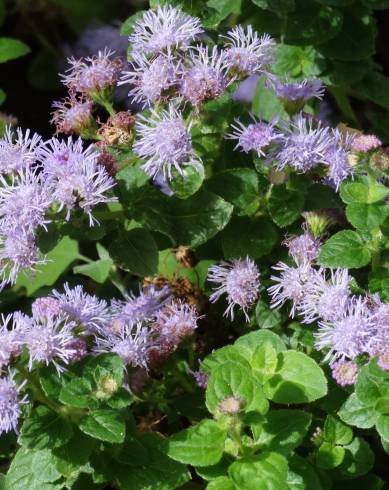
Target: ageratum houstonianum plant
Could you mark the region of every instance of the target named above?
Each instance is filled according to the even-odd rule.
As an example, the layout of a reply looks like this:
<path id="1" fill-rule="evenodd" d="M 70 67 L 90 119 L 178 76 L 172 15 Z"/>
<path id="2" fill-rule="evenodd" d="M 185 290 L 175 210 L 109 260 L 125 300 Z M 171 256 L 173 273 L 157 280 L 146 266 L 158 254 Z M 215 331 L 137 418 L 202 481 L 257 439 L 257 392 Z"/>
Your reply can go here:
<path id="1" fill-rule="evenodd" d="M 173 489 L 246 490 L 322 490 L 352 488 L 381 489 L 388 476 L 385 460 L 389 451 L 389 406 L 388 179 L 389 158 L 378 136 L 319 117 L 326 86 L 318 77 L 300 78 L 279 71 L 280 41 L 248 24 L 215 27 L 217 20 L 198 18 L 169 3 L 136 15 L 124 24 L 130 42 L 127 65 L 109 47 L 85 59 L 72 58 L 61 79 L 69 94 L 64 100 L 53 102 L 54 136 L 46 140 L 29 129 L 8 127 L 0 140 L 0 274 L 2 315 L 0 321 L 0 427 L 2 468 L 1 485 L 11 490 L 120 488 L 127 490 Z M 252 108 L 237 100 L 236 89 L 250 75 L 259 79 Z M 115 85 L 126 86 L 133 111 L 125 110 L 114 101 Z"/>

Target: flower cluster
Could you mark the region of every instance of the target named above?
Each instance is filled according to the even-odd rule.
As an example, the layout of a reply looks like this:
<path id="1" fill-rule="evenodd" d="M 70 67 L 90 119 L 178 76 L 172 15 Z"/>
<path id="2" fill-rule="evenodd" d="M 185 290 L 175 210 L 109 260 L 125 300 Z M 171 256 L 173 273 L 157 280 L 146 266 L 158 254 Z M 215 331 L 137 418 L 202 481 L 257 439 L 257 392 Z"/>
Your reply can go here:
<path id="1" fill-rule="evenodd" d="M 325 352 L 325 359 L 332 366 L 334 378 L 342 385 L 352 384 L 357 375 L 357 365 L 353 362 L 363 355 L 384 359 L 389 349 L 389 304 L 383 303 L 377 295 L 371 296 L 353 295 L 350 288 L 351 278 L 347 269 L 329 270 L 314 265 L 318 255 L 320 243 L 306 231 L 303 235 L 286 241 L 290 255 L 295 263 L 294 267 L 281 262 L 272 268 L 279 273 L 270 278 L 276 283 L 268 289 L 274 308 L 282 306 L 287 301 L 292 301 L 291 316 L 300 315 L 303 323 L 318 322 L 318 328 L 315 334 L 315 348 Z"/>
<path id="2" fill-rule="evenodd" d="M 70 138 L 65 142 L 54 138 L 44 142 L 39 135 L 17 129 L 16 136 L 9 128 L 0 142 L 0 288 L 9 283 L 14 284 L 20 271 L 34 271 L 36 266 L 45 262 L 44 258 L 40 256 L 36 243 L 36 233 L 45 230 L 50 222 L 49 211 L 56 213 L 66 209 L 65 219 L 69 219 L 71 211 L 77 207 L 83 210 L 88 215 L 91 226 L 95 221 L 91 211 L 97 204 L 111 201 L 113 198 L 107 196 L 107 191 L 114 186 L 114 182 L 103 167 L 98 164 L 99 153 L 92 145 L 84 149 L 81 139 L 74 141 Z"/>

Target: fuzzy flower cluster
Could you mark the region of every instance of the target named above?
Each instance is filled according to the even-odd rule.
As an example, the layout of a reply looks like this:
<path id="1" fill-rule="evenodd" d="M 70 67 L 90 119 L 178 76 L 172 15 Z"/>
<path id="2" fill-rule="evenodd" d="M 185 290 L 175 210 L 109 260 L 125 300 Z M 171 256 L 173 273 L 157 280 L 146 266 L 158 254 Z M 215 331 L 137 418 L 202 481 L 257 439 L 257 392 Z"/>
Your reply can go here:
<path id="1" fill-rule="evenodd" d="M 319 350 L 325 352 L 325 360 L 329 362 L 332 368 L 334 379 L 343 386 L 354 383 L 357 372 L 357 366 L 354 361 L 361 355 L 367 355 L 372 358 L 377 356 L 382 368 L 387 369 L 383 360 L 389 350 L 389 304 L 383 303 L 378 296 L 366 296 L 352 295 L 350 287 L 351 277 L 346 269 L 328 270 L 315 266 L 315 260 L 319 253 L 320 243 L 306 231 L 303 235 L 286 241 L 290 254 L 295 264 L 291 266 L 281 262 L 273 268 L 278 274 L 271 277 L 275 284 L 268 289 L 274 308 L 280 307 L 287 302 L 291 302 L 291 316 L 299 315 L 303 323 L 318 322 L 318 328 L 315 334 L 315 347 Z"/>
<path id="2" fill-rule="evenodd" d="M 225 138 L 237 140 L 236 149 L 246 152 L 255 151 L 259 157 L 264 157 L 269 164 L 274 164 L 277 170 L 292 169 L 299 173 L 305 173 L 321 167 L 325 175 L 323 181 L 338 190 L 340 185 L 353 171 L 349 158 L 352 148 L 354 137 L 348 134 L 344 135 L 338 130 L 323 126 L 320 121 L 316 122 L 311 117 L 307 117 L 302 112 L 293 117 L 290 123 L 283 122 L 278 129 L 275 122 L 256 121 L 247 125 L 237 121 L 232 126 L 233 131 L 227 134 Z"/>
<path id="3" fill-rule="evenodd" d="M 108 197 L 106 192 L 114 186 L 114 181 L 98 162 L 99 152 L 92 146 L 84 149 L 81 139 L 74 141 L 70 138 L 65 142 L 54 138 L 44 142 L 39 135 L 17 129 L 15 133 L 8 129 L 0 141 L 0 288 L 15 282 L 20 271 L 33 272 L 37 266 L 45 262 L 44 258 L 40 256 L 36 243 L 36 236 L 38 232 L 46 230 L 49 223 L 49 210 L 53 213 L 65 211 L 65 219 L 68 220 L 72 211 L 76 208 L 83 210 L 88 216 L 91 225 L 96 221 L 93 217 L 92 210 L 97 204 L 112 201 L 113 197 Z"/>
<path id="4" fill-rule="evenodd" d="M 247 257 L 246 259 L 235 259 L 229 262 L 222 261 L 220 264 L 212 266 L 208 269 L 208 281 L 216 285 L 216 287 L 210 297 L 210 302 L 216 302 L 222 295 L 227 294 L 228 307 L 225 311 L 225 316 L 229 316 L 233 321 L 234 317 L 234 308 L 237 307 L 243 311 L 247 321 L 249 321 L 248 310 L 254 304 L 258 297 L 260 284 L 259 279 L 260 273 L 254 261 Z"/>
<path id="5" fill-rule="evenodd" d="M 118 353 L 126 366 L 147 371 L 156 367 L 166 360 L 178 346 L 195 332 L 200 317 L 194 307 L 176 298 L 169 287 L 148 286 L 141 289 L 139 295 L 130 294 L 123 301 L 113 300 L 109 303 L 85 292 L 81 286 L 71 287 L 65 283 L 63 291 L 53 290 L 49 296 L 37 298 L 32 305 L 32 312 L 31 316 L 18 312 L 0 317 L 0 368 L 2 372 L 10 372 L 7 376 L 0 377 L 0 433 L 16 429 L 21 410 L 21 405 L 26 402 L 26 397 L 18 396 L 25 383 L 17 385 L 13 377 L 13 366 L 25 349 L 27 356 L 27 368 L 31 371 L 40 366 L 53 365 L 60 375 L 68 365 L 77 362 L 86 356 L 109 352 Z"/>

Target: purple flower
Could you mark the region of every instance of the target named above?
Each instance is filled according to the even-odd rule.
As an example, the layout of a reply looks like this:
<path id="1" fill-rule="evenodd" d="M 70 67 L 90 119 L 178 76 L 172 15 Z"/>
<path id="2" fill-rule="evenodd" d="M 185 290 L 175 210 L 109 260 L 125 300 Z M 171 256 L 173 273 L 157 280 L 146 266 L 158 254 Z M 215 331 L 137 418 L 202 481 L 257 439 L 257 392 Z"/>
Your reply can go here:
<path id="1" fill-rule="evenodd" d="M 44 319 L 50 316 L 58 315 L 61 311 L 60 303 L 57 299 L 49 297 L 40 297 L 35 299 L 31 306 L 32 310 L 33 317 L 37 319 Z"/>
<path id="2" fill-rule="evenodd" d="M 387 350 L 381 354 L 378 358 L 378 365 L 381 369 L 385 371 L 389 371 L 389 350 Z"/>
<path id="3" fill-rule="evenodd" d="M 215 45 L 210 52 L 208 47 L 201 46 L 190 51 L 190 61 L 191 67 L 183 73 L 179 86 L 179 93 L 194 106 L 198 106 L 204 102 L 214 99 L 223 94 L 227 87 L 233 80 L 226 77 L 228 69 L 228 65 L 222 56 Z"/>
<path id="4" fill-rule="evenodd" d="M 67 134 L 76 133 L 80 133 L 93 123 L 92 114 L 93 102 L 83 98 L 78 99 L 74 95 L 61 101 L 56 101 L 51 105 L 55 110 L 52 114 L 51 122 L 56 126 L 57 133 L 63 133 Z"/>
<path id="5" fill-rule="evenodd" d="M 4 173 L 7 174 L 23 170 L 34 164 L 36 157 L 36 151 L 42 142 L 41 136 L 35 133 L 30 136 L 30 131 L 28 128 L 24 134 L 21 128 L 16 129 L 16 136 L 10 126 L 8 126 L 3 137 L 0 140 L 0 173 Z"/>
<path id="6" fill-rule="evenodd" d="M 24 326 L 24 342 L 27 348 L 29 355 L 29 360 L 28 365 L 30 370 L 32 370 L 34 362 L 43 363 L 46 365 L 53 364 L 59 373 L 64 370 L 62 364 L 68 364 L 74 354 L 75 350 L 71 345 L 74 339 L 73 330 L 76 326 L 75 322 L 70 321 L 66 316 L 62 315 L 46 317 L 44 320 L 40 319 L 31 318 L 27 325 Z"/>
<path id="7" fill-rule="evenodd" d="M 226 36 L 221 36 L 225 41 L 225 50 L 223 56 L 229 67 L 234 70 L 245 76 L 264 72 L 273 60 L 274 42 L 272 38 L 266 34 L 260 37 L 258 36 L 257 32 L 253 31 L 251 24 L 245 29 L 240 24 L 228 32 Z"/>
<path id="8" fill-rule="evenodd" d="M 103 51 L 99 51 L 97 56 L 89 57 L 82 59 L 69 58 L 68 61 L 71 66 L 66 72 L 67 74 L 61 75 L 62 81 L 70 90 L 82 93 L 93 97 L 102 91 L 112 89 L 116 84 L 119 77 L 122 61 L 118 58 L 111 58 L 115 52 L 106 49 Z"/>
<path id="9" fill-rule="evenodd" d="M 27 395 L 20 399 L 19 393 L 26 383 L 25 380 L 19 387 L 15 382 L 13 373 L 11 371 L 8 376 L 0 378 L 0 434 L 9 432 L 12 430 L 17 431 L 18 422 L 21 415 L 21 405 L 27 403 Z"/>
<path id="10" fill-rule="evenodd" d="M 0 370 L 2 370 L 9 365 L 11 361 L 21 353 L 22 347 L 22 336 L 17 319 L 14 315 L 10 314 L 6 316 L 1 315 L 0 333 Z"/>
<path id="11" fill-rule="evenodd" d="M 174 168 L 179 174 L 183 175 L 185 166 L 194 166 L 198 171 L 202 171 L 202 164 L 193 151 L 190 133 L 190 125 L 186 126 L 180 113 L 171 104 L 167 109 L 158 113 L 151 109 L 151 115 L 147 117 L 140 115 L 136 124 L 136 129 L 138 137 L 133 146 L 134 153 L 147 162 L 143 164 L 142 168 L 149 177 L 155 177 L 161 170 L 167 179 L 172 180 L 173 176 L 172 172 Z"/>
<path id="12" fill-rule="evenodd" d="M 292 301 L 292 306 L 290 314 L 291 318 L 295 316 L 296 310 L 301 304 L 305 296 L 310 290 L 312 286 L 312 281 L 316 273 L 307 262 L 295 267 L 291 267 L 282 262 L 280 262 L 272 268 L 279 273 L 279 276 L 272 275 L 271 278 L 276 284 L 268 288 L 268 291 L 271 297 L 271 308 L 279 308 L 287 301 Z"/>
<path id="13" fill-rule="evenodd" d="M 315 129 L 311 118 L 305 118 L 301 113 L 293 118 L 290 128 L 286 128 L 285 135 L 282 141 L 280 150 L 274 156 L 278 163 L 277 167 L 281 170 L 288 166 L 299 172 L 305 173 L 320 164 L 326 162 L 329 148 L 333 141 L 327 128 L 322 127 L 321 122 L 318 123 Z"/>
<path id="14" fill-rule="evenodd" d="M 88 355 L 88 349 L 86 341 L 78 337 L 76 337 L 71 341 L 70 341 L 67 347 L 68 347 L 70 354 L 68 359 L 68 363 L 70 364 L 78 362 L 84 358 Z"/>
<path id="15" fill-rule="evenodd" d="M 304 318 L 303 323 L 311 323 L 316 320 L 320 319 L 326 322 L 334 322 L 340 319 L 349 305 L 351 292 L 350 289 L 350 278 L 347 269 L 339 269 L 335 270 L 331 269 L 330 277 L 327 280 L 325 270 L 321 269 L 312 276 L 311 286 L 299 305 L 299 312 Z"/>
<path id="16" fill-rule="evenodd" d="M 13 178 L 10 183 L 0 174 L 0 222 L 3 229 L 23 229 L 27 231 L 32 231 L 41 225 L 44 229 L 50 221 L 45 218 L 46 212 L 52 204 L 53 200 L 51 188 L 44 181 L 41 174 L 34 170 L 26 169 L 11 177 Z"/>
<path id="17" fill-rule="evenodd" d="M 108 197 L 106 194 L 116 183 L 103 166 L 98 164 L 99 153 L 93 144 L 84 149 L 81 137 L 74 142 L 70 136 L 67 141 L 61 141 L 56 138 L 49 140 L 39 154 L 39 158 L 43 165 L 43 172 L 53 187 L 52 199 L 59 203 L 59 211 L 66 209 L 66 220 L 70 219 L 70 213 L 77 205 L 89 216 L 90 227 L 97 221 L 92 214 L 92 208 L 98 204 L 116 201 L 115 197 Z"/>
<path id="18" fill-rule="evenodd" d="M 229 262 L 222 261 L 219 265 L 211 266 L 208 270 L 208 281 L 218 285 L 210 297 L 210 302 L 216 302 L 223 294 L 227 294 L 228 306 L 224 314 L 226 316 L 230 315 L 231 319 L 234 320 L 234 310 L 235 306 L 241 308 L 245 315 L 247 321 L 249 321 L 247 310 L 254 304 L 258 297 L 259 287 L 259 271 L 254 261 L 247 257 L 246 259 L 235 259 Z"/>
<path id="19" fill-rule="evenodd" d="M 361 135 L 354 138 L 351 147 L 351 151 L 366 153 L 382 146 L 382 142 L 377 136 L 373 135 Z"/>
<path id="20" fill-rule="evenodd" d="M 231 125 L 231 126 L 234 131 L 226 135 L 226 139 L 235 139 L 238 141 L 234 149 L 241 148 L 242 151 L 247 153 L 253 150 L 257 153 L 259 157 L 264 156 L 266 151 L 271 144 L 278 141 L 281 135 L 275 128 L 276 121 L 274 121 L 267 123 L 261 121 L 257 121 L 253 115 L 250 115 L 254 122 L 246 126 L 237 119 L 235 119 L 235 123 Z"/>
<path id="21" fill-rule="evenodd" d="M 373 326 L 373 329 L 370 337 L 366 345 L 366 350 L 372 358 L 373 357 L 389 351 L 389 304 L 381 301 L 378 295 L 374 295 L 373 298 L 374 304 L 371 310 Z"/>
<path id="22" fill-rule="evenodd" d="M 344 135 L 337 129 L 332 129 L 332 142 L 327 149 L 324 163 L 327 165 L 327 176 L 325 181 L 338 190 L 340 185 L 352 172 L 352 168 L 349 162 L 349 154 L 355 137 L 349 134 Z"/>
<path id="23" fill-rule="evenodd" d="M 205 373 L 200 370 L 196 371 L 189 370 L 189 372 L 194 378 L 198 387 L 202 389 L 206 389 L 208 384 L 208 380 L 209 376 Z"/>
<path id="24" fill-rule="evenodd" d="M 346 386 L 353 385 L 356 381 L 358 373 L 358 366 L 352 361 L 337 361 L 331 365 L 332 375 L 336 382 L 341 386 Z"/>
<path id="25" fill-rule="evenodd" d="M 121 301 L 113 300 L 111 304 L 112 311 L 115 317 L 129 323 L 136 323 L 152 319 L 160 308 L 171 298 L 171 289 L 167 286 L 160 288 L 151 285 L 141 289 L 138 296 L 131 294 L 126 297 L 126 301 Z"/>
<path id="26" fill-rule="evenodd" d="M 145 107 L 158 101 L 163 96 L 167 94 L 168 90 L 174 86 L 177 82 L 178 76 L 178 69 L 177 62 L 174 62 L 169 56 L 161 55 L 150 61 L 144 56 L 139 54 L 134 56 L 132 64 L 132 70 L 123 72 L 119 85 L 128 84 L 132 86 L 128 94 L 132 101 L 141 103 Z"/>
<path id="27" fill-rule="evenodd" d="M 338 359 L 342 360 L 347 359 L 353 360 L 359 355 L 366 351 L 366 346 L 374 327 L 371 314 L 364 298 L 356 297 L 349 301 L 348 307 L 343 313 L 342 317 L 332 322 L 319 322 L 319 331 L 315 334 L 316 340 L 315 345 L 317 350 L 326 350 L 325 361 L 332 363 Z"/>
<path id="28" fill-rule="evenodd" d="M 142 18 L 135 23 L 132 34 L 129 37 L 129 41 L 132 46 L 133 52 L 139 52 L 148 55 L 155 55 L 164 52 L 168 52 L 173 49 L 186 49 L 190 43 L 197 38 L 197 36 L 203 32 L 199 19 L 186 14 L 179 9 L 169 5 L 170 6 L 158 6 L 156 10 L 149 10 L 145 12 Z"/>
<path id="29" fill-rule="evenodd" d="M 135 324 L 121 322 L 117 326 L 116 332 L 111 329 L 101 329 L 96 336 L 96 344 L 95 353 L 113 352 L 119 355 L 125 364 L 134 367 L 141 367 L 147 370 L 147 352 L 150 345 L 150 334 L 149 330 L 143 327 L 141 323 Z"/>
<path id="30" fill-rule="evenodd" d="M 267 86 L 272 89 L 273 89 L 277 96 L 282 99 L 289 102 L 296 102 L 303 103 L 312 98 L 322 99 L 325 90 L 322 81 L 318 79 L 312 79 L 295 82 L 283 82 L 272 76 L 267 79 Z"/>
<path id="31" fill-rule="evenodd" d="M 318 256 L 320 249 L 321 243 L 319 239 L 315 239 L 310 232 L 305 231 L 302 235 L 296 236 L 288 238 L 285 242 L 289 250 L 289 255 L 293 258 L 297 265 L 305 263 L 310 263 L 314 261 Z"/>
<path id="32" fill-rule="evenodd" d="M 81 285 L 71 288 L 68 283 L 64 283 L 64 293 L 61 293 L 54 289 L 52 293 L 52 298 L 58 302 L 61 311 L 67 315 L 72 320 L 89 332 L 93 332 L 105 327 L 109 323 L 111 316 L 106 301 L 100 299 L 95 296 L 90 295 L 84 291 Z"/>
<path id="33" fill-rule="evenodd" d="M 46 260 L 39 256 L 39 252 L 35 242 L 35 237 L 33 233 L 20 228 L 12 230 L 5 229 L 0 225 L 0 290 L 7 284 L 15 284 L 18 275 L 21 271 L 28 275 L 34 272 L 36 265 L 45 264 Z"/>
<path id="34" fill-rule="evenodd" d="M 172 345 L 177 345 L 184 339 L 192 335 L 197 327 L 197 323 L 200 317 L 198 315 L 195 307 L 181 301 L 177 301 L 165 306 L 157 312 L 152 326 L 159 334 L 159 336 Z"/>

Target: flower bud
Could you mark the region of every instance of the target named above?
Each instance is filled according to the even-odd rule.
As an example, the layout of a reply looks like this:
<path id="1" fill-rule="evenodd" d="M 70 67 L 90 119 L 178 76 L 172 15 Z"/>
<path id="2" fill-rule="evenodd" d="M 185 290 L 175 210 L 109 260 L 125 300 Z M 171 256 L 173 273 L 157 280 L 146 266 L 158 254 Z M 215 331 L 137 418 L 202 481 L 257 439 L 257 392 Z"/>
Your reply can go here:
<path id="1" fill-rule="evenodd" d="M 228 415 L 235 415 L 239 413 L 243 407 L 243 400 L 233 396 L 224 399 L 219 403 L 218 407 L 221 412 Z"/>

